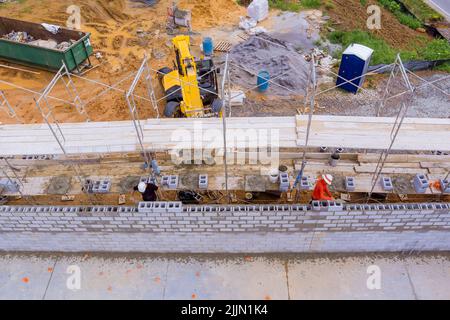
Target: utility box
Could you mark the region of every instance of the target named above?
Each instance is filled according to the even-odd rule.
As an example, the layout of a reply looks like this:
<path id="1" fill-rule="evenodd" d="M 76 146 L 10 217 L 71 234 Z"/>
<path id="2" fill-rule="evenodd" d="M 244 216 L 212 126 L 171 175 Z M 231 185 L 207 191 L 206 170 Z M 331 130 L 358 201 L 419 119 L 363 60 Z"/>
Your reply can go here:
<path id="1" fill-rule="evenodd" d="M 359 89 L 363 85 L 365 78 L 365 74 L 367 73 L 368 69 L 374 50 L 365 46 L 358 44 L 352 44 L 343 53 L 339 71 L 339 76 L 336 84 L 341 88 L 349 92 L 356 94 Z"/>

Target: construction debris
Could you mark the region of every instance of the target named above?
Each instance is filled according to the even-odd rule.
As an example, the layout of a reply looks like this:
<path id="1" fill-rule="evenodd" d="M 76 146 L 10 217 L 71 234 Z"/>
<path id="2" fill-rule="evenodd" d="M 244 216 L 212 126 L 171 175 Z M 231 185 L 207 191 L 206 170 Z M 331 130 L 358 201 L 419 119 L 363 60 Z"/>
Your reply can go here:
<path id="1" fill-rule="evenodd" d="M 1 37 L 4 39 L 12 41 L 41 47 L 50 49 L 54 49 L 62 51 L 66 50 L 76 42 L 75 40 L 66 41 L 59 43 L 55 40 L 51 39 L 46 40 L 40 39 L 36 39 L 32 36 L 26 32 L 22 31 L 17 32 L 13 31 Z"/>
<path id="2" fill-rule="evenodd" d="M 250 3 L 250 4 L 247 9 L 247 15 L 254 20 L 258 22 L 262 21 L 262 20 L 266 19 L 269 13 L 269 7 L 268 0 L 255 0 Z"/>
<path id="3" fill-rule="evenodd" d="M 2 36 L 2 38 L 8 40 L 23 43 L 27 43 L 31 42 L 35 40 L 34 37 L 33 37 L 26 32 L 22 31 L 19 31 L 17 32 L 13 30 L 13 31 L 7 34 Z"/>

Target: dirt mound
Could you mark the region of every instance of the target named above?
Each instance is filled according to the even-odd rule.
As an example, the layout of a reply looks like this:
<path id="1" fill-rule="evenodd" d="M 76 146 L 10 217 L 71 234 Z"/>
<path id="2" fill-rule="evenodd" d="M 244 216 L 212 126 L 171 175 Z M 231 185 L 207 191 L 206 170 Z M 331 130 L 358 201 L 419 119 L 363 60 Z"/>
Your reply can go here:
<path id="1" fill-rule="evenodd" d="M 84 1 L 79 3 L 80 5 L 83 18 L 87 23 L 98 23 L 105 22 L 112 19 L 118 22 L 125 21 L 131 18 L 126 14 L 124 12 L 126 8 L 126 4 L 125 0 L 91 0 L 89 1 Z"/>
<path id="2" fill-rule="evenodd" d="M 245 9 L 232 0 L 198 0 L 194 1 L 190 0 L 181 0 L 178 6 L 182 9 L 188 9 L 192 11 L 193 23 L 193 29 L 205 29 L 220 25 L 223 26 L 236 25 L 239 21 L 239 16 L 245 15 Z"/>
<path id="3" fill-rule="evenodd" d="M 262 70 L 268 71 L 275 84 L 270 85 L 269 93 L 275 95 L 283 96 L 296 94 L 301 95 L 305 94 L 307 86 L 308 77 L 309 63 L 287 43 L 270 37 L 270 36 L 264 34 L 252 37 L 247 41 L 238 45 L 232 49 L 230 56 L 233 63 L 237 64 L 240 68 L 232 68 L 232 80 L 246 88 L 250 88 L 256 86 L 256 77 L 251 73 L 256 74 Z M 248 70 L 248 72 L 241 70 L 243 69 Z"/>
<path id="4" fill-rule="evenodd" d="M 371 5 L 379 5 L 378 1 L 372 0 L 366 1 L 366 5 L 362 5 L 360 0 L 333 0 L 334 5 L 327 10 L 327 14 L 332 18 L 339 30 L 350 31 L 357 29 L 363 30 L 367 30 L 367 19 L 369 15 L 367 13 L 367 7 Z M 427 41 L 428 36 L 420 33 L 400 23 L 394 15 L 386 9 L 382 8 L 381 24 L 382 28 L 379 30 L 373 30 L 372 33 L 383 39 L 392 46 L 400 48 L 408 49 L 415 48 L 417 41 Z"/>

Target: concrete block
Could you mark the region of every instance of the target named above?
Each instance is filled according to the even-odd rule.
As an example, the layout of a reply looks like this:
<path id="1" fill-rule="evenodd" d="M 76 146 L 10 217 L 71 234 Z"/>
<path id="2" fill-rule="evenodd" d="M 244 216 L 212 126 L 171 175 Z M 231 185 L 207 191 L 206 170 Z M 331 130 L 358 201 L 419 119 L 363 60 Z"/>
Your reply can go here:
<path id="1" fill-rule="evenodd" d="M 425 193 L 429 187 L 429 182 L 425 175 L 421 174 L 417 174 L 414 179 L 414 186 L 417 193 Z"/>
<path id="2" fill-rule="evenodd" d="M 354 177 L 346 177 L 345 179 L 345 183 L 346 191 L 350 192 L 354 192 L 356 188 L 355 179 Z"/>
<path id="3" fill-rule="evenodd" d="M 141 213 L 149 213 L 153 212 L 153 206 L 154 202 L 139 202 L 138 207 L 138 212 Z"/>
<path id="4" fill-rule="evenodd" d="M 173 202 L 168 202 L 167 209 L 170 212 L 174 212 L 179 213 L 183 212 L 183 207 L 182 202 L 178 202 L 172 201 Z"/>
<path id="5" fill-rule="evenodd" d="M 440 179 L 440 183 L 442 192 L 445 193 L 450 193 L 450 180 L 446 179 L 448 180 Z"/>
<path id="6" fill-rule="evenodd" d="M 179 177 L 178 175 L 172 175 L 170 176 L 164 176 L 161 178 L 161 182 L 162 186 L 164 186 L 170 189 L 178 189 Z"/>
<path id="7" fill-rule="evenodd" d="M 281 173 L 280 174 L 280 179 L 279 177 L 280 183 L 280 190 L 281 192 L 285 192 L 289 191 L 290 185 L 289 177 L 288 173 L 283 172 Z"/>
<path id="8" fill-rule="evenodd" d="M 208 175 L 206 174 L 202 174 L 204 175 L 199 175 L 199 189 L 207 189 L 208 187 Z"/>
<path id="9" fill-rule="evenodd" d="M 320 211 L 322 209 L 321 202 L 319 201 L 312 201 L 312 210 L 315 211 Z"/>
<path id="10" fill-rule="evenodd" d="M 6 178 L 2 178 L 1 180 L 0 178 L 0 187 L 8 192 L 12 192 L 14 193 L 19 191 L 20 189 L 19 183 L 13 180 L 10 180 Z"/>
<path id="11" fill-rule="evenodd" d="M 384 191 L 393 191 L 394 188 L 393 187 L 392 179 L 389 177 L 382 177 L 381 180 L 381 184 Z"/>
<path id="12" fill-rule="evenodd" d="M 311 190 L 311 180 L 309 176 L 302 176 L 302 178 L 299 185 L 300 186 L 300 190 Z"/>
<path id="13" fill-rule="evenodd" d="M 84 188 L 83 188 L 85 192 L 90 193 L 97 193 L 104 194 L 109 192 L 111 188 L 111 180 L 109 179 L 97 180 L 93 180 L 87 179 L 85 182 Z"/>
<path id="14" fill-rule="evenodd" d="M 333 201 L 327 201 L 328 212 L 329 211 L 342 211 L 344 210 L 343 205 L 344 204 Z"/>
<path id="15" fill-rule="evenodd" d="M 162 176 L 161 180 L 161 184 L 162 186 L 166 186 L 168 187 L 170 179 L 170 176 Z"/>

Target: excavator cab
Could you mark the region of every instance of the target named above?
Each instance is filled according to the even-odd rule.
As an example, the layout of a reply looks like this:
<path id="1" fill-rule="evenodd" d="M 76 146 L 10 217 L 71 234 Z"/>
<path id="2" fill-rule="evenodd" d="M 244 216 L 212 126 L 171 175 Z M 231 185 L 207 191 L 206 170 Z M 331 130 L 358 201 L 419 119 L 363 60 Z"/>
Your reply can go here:
<path id="1" fill-rule="evenodd" d="M 206 57 L 202 59 L 196 60 L 190 51 L 190 36 L 177 36 L 172 41 L 174 47 L 176 59 L 174 63 L 174 70 L 166 67 L 159 70 L 160 77 L 166 96 L 167 104 L 164 113 L 165 117 L 202 117 L 221 116 L 222 108 L 223 104 L 218 95 L 218 86 L 217 75 L 213 61 L 211 57 Z"/>

